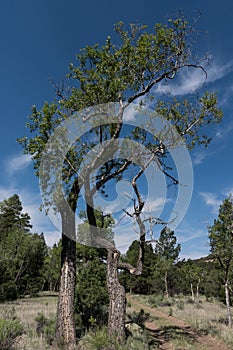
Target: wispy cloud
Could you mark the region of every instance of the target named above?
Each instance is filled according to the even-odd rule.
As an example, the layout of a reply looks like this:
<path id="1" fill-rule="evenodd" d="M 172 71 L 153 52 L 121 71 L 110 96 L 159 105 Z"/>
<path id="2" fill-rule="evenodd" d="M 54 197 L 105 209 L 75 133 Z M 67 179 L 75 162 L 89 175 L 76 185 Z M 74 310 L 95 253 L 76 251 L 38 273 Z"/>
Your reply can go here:
<path id="1" fill-rule="evenodd" d="M 211 193 L 207 192 L 200 192 L 200 194 L 204 201 L 206 205 L 212 207 L 212 211 L 214 214 L 218 213 L 219 206 L 221 205 L 222 201 L 223 200 L 218 199 L 216 194 Z"/>
<path id="2" fill-rule="evenodd" d="M 193 163 L 194 165 L 198 165 L 202 164 L 204 160 L 205 160 L 208 155 L 207 152 L 203 151 L 200 151 L 193 154 Z"/>
<path id="3" fill-rule="evenodd" d="M 13 175 L 16 172 L 20 170 L 22 170 L 28 167 L 31 162 L 31 157 L 28 155 L 18 155 L 20 156 L 15 156 L 7 161 L 6 168 L 7 171 L 9 175 Z"/>
<path id="4" fill-rule="evenodd" d="M 156 86 L 154 92 L 158 94 L 168 94 L 172 96 L 186 95 L 194 92 L 201 88 L 201 87 L 205 82 L 210 83 L 214 82 L 222 78 L 233 71 L 233 61 L 228 62 L 224 64 L 225 63 L 215 61 L 215 62 L 205 68 L 207 72 L 207 82 L 205 73 L 202 69 L 192 68 L 185 68 L 180 71 L 175 79 L 169 82 L 165 83 L 164 82 Z"/>
<path id="5" fill-rule="evenodd" d="M 193 229 L 189 228 L 187 229 L 177 229 L 176 232 L 177 239 L 179 243 L 185 243 L 197 238 L 203 237 L 207 237 L 207 234 L 205 230 L 201 229 Z"/>
<path id="6" fill-rule="evenodd" d="M 232 136 L 229 134 L 232 134 L 233 128 L 233 120 L 230 120 L 228 117 L 227 123 L 224 123 L 224 125 L 220 125 L 217 131 L 216 136 L 217 139 L 222 139 L 220 140 L 224 139 L 225 140 L 229 135 Z"/>

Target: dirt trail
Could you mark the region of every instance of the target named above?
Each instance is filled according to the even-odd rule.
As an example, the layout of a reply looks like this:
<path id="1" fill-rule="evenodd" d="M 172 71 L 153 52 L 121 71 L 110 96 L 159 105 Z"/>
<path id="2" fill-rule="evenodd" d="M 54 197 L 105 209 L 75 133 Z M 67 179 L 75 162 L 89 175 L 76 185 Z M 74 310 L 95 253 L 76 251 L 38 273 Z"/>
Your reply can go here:
<path id="1" fill-rule="evenodd" d="M 154 320 L 146 320 L 144 324 L 147 331 L 152 334 L 155 339 L 157 344 L 161 350 L 183 350 L 183 347 L 175 347 L 172 341 L 172 335 L 177 334 L 182 337 L 182 336 L 189 340 L 195 347 L 198 350 L 232 350 L 232 349 L 216 339 L 209 335 L 203 335 L 192 329 L 190 325 L 186 324 L 182 321 L 172 316 L 168 316 L 168 315 L 156 309 L 144 304 L 139 302 L 132 296 L 128 295 L 126 300 L 130 301 L 131 307 L 134 310 L 138 312 L 143 309 L 145 313 L 149 313 L 151 318 Z"/>

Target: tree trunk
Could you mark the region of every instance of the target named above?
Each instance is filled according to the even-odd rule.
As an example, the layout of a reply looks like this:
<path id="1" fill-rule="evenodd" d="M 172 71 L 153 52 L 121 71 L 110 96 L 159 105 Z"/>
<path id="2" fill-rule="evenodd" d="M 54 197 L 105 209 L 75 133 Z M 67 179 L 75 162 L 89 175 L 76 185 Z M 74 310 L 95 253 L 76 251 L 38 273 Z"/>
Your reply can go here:
<path id="1" fill-rule="evenodd" d="M 167 271 L 165 271 L 164 280 L 165 284 L 165 288 L 164 297 L 167 298 L 169 297 L 168 290 L 168 286 L 167 275 L 168 275 Z"/>
<path id="2" fill-rule="evenodd" d="M 76 285 L 76 251 L 75 228 L 75 220 L 74 215 L 63 215 L 62 222 L 62 227 L 63 231 L 62 236 L 61 268 L 60 286 L 57 309 L 56 339 L 59 344 L 62 344 L 65 350 L 74 350 L 76 345 L 75 325 L 74 316 L 75 287 Z"/>
<path id="3" fill-rule="evenodd" d="M 229 285 L 228 278 L 225 282 L 225 294 L 226 302 L 228 317 L 228 325 L 230 328 L 232 324 L 231 317 L 230 302 L 229 293 Z"/>
<path id="4" fill-rule="evenodd" d="M 108 249 L 107 268 L 107 283 L 109 294 L 109 305 L 108 328 L 108 334 L 116 336 L 119 342 L 124 342 L 126 334 L 125 333 L 125 327 L 126 305 L 126 297 L 125 288 L 119 283 L 118 268 L 118 262 L 120 254 L 117 250 L 112 250 Z"/>
<path id="5" fill-rule="evenodd" d="M 193 286 L 192 282 L 190 282 L 191 293 L 193 302 L 195 302 L 195 297 L 194 293 Z"/>
<path id="6" fill-rule="evenodd" d="M 199 277 L 198 280 L 196 288 L 196 297 L 197 301 L 199 297 L 199 289 L 200 283 L 201 281 Z"/>

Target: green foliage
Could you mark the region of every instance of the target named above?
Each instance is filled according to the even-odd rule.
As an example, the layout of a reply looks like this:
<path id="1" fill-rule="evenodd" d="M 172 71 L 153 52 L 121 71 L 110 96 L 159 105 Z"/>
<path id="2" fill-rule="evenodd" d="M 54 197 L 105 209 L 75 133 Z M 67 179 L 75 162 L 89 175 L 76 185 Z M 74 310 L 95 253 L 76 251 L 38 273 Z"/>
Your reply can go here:
<path id="1" fill-rule="evenodd" d="M 22 213 L 22 205 L 18 195 L 14 193 L 14 195 L 0 202 L 0 241 L 4 240 L 7 236 L 10 231 L 14 229 L 18 230 L 22 230 L 26 232 L 30 231 L 29 230 L 32 226 L 30 223 L 30 216 L 26 213 Z"/>
<path id="2" fill-rule="evenodd" d="M 94 210 L 94 214 L 96 223 L 97 230 L 99 227 L 98 233 L 101 238 L 114 244 L 114 233 L 112 229 L 112 228 L 114 224 L 114 220 L 112 216 L 110 215 L 104 215 L 103 212 L 100 207 L 98 207 Z M 79 215 L 81 219 L 84 219 L 84 222 L 82 224 L 78 225 L 77 240 L 80 244 L 83 244 L 88 246 L 92 246 L 90 230 L 90 226 L 88 222 L 86 213 L 85 211 L 81 211 Z"/>
<path id="3" fill-rule="evenodd" d="M 23 333 L 23 327 L 19 319 L 15 316 L 15 312 L 14 309 L 12 309 L 6 313 L 5 317 L 1 318 L 0 319 L 0 349 L 3 350 L 11 350 L 13 346 L 15 339 Z"/>
<path id="4" fill-rule="evenodd" d="M 199 63 L 192 59 L 191 44 L 192 40 L 190 26 L 184 16 L 177 18 L 171 19 L 165 24 L 156 24 L 151 30 L 145 25 L 139 25 L 131 24 L 128 28 L 121 22 L 115 25 L 115 31 L 119 38 L 116 45 L 109 36 L 103 45 L 87 46 L 81 50 L 77 56 L 77 61 L 69 66 L 69 71 L 64 88 L 56 87 L 57 93 L 57 100 L 51 104 L 47 102 L 39 109 L 33 105 L 32 112 L 26 125 L 31 134 L 29 138 L 24 137 L 19 140 L 27 154 L 32 156 L 35 171 L 37 176 L 43 152 L 50 137 L 58 125 L 76 112 L 88 107 L 111 102 L 119 102 L 120 111 L 118 125 L 112 124 L 105 118 L 106 125 L 94 128 L 75 142 L 65 157 L 62 172 L 62 189 L 73 211 L 76 210 L 81 188 L 85 184 L 92 185 L 107 196 L 105 185 L 110 180 L 117 182 L 123 175 L 116 172 L 123 167 L 127 172 L 129 167 L 125 159 L 115 161 L 113 152 L 109 154 L 107 148 L 101 148 L 101 153 L 95 153 L 95 161 L 85 165 L 84 175 L 81 182 L 79 176 L 80 165 L 94 146 L 107 140 L 116 141 L 121 137 L 125 137 L 126 133 L 121 124 L 124 109 L 140 97 L 143 105 L 147 98 L 153 97 L 153 88 L 159 83 L 174 79 L 182 69 L 187 68 L 199 69 Z M 192 149 L 197 143 L 208 145 L 211 139 L 206 135 L 206 127 L 211 123 L 218 123 L 222 117 L 222 113 L 217 104 L 217 99 L 214 93 L 205 92 L 201 95 L 193 99 L 175 100 L 170 96 L 166 96 L 164 101 L 159 101 L 153 104 L 154 109 L 171 122 L 175 127 L 182 138 Z M 77 292 L 80 299 L 77 305 L 77 309 L 80 314 L 97 319 L 95 315 L 89 314 L 88 307 L 92 311 L 102 297 L 95 291 L 105 289 L 102 285 L 96 289 L 99 283 L 93 273 L 94 263 L 98 276 L 102 281 L 103 265 L 97 264 L 98 258 L 87 262 L 83 269 L 79 269 Z M 154 253 L 148 251 L 148 263 L 145 257 L 144 271 L 141 277 L 136 280 L 130 277 L 127 288 L 149 294 L 153 288 L 153 278 L 157 275 L 152 273 L 154 266 Z M 49 166 L 43 173 L 43 186 L 46 190 L 44 200 L 45 208 L 51 207 L 51 199 L 50 195 L 56 185 L 51 179 L 49 170 L 54 168 Z M 137 130 L 130 130 L 128 134 L 129 139 L 138 140 L 152 150 L 158 149 L 159 140 L 155 139 L 145 142 L 144 133 Z M 165 275 L 178 256 L 180 248 L 173 245 L 173 252 L 166 253 L 166 249 L 161 254 Z M 62 256 L 71 257 L 75 264 L 75 257 L 72 250 L 73 246 L 64 243 Z M 86 235 L 87 228 L 87 222 L 79 231 L 81 237 L 79 242 L 88 243 Z M 100 166 L 104 150 L 111 160 Z M 161 159 L 161 170 L 167 169 L 166 158 Z M 178 140 L 162 140 L 170 143 L 173 148 Z M 91 218 L 96 224 L 92 226 L 96 227 L 100 224 L 93 214 Z M 89 283 L 85 282 L 83 272 L 84 270 L 90 279 Z M 155 160 L 159 162 L 161 157 L 154 150 Z M 66 135 L 62 135 L 64 144 L 67 140 Z M 86 310 L 80 310 L 82 304 Z M 94 306 L 92 300 L 97 301 Z M 135 166 L 130 163 L 131 169 Z M 82 321 L 87 324 L 86 318 Z M 90 214 L 88 218 L 90 224 Z"/>
<path id="5" fill-rule="evenodd" d="M 91 331 L 89 332 L 80 340 L 79 345 L 82 350 L 102 350 L 106 349 L 113 350 L 123 350 L 120 345 L 117 345 L 117 343 L 114 337 L 108 335 L 107 330 L 106 328 L 102 328 L 95 331 Z"/>
<path id="6" fill-rule="evenodd" d="M 151 244 L 145 245 L 144 250 L 144 258 L 143 269 L 142 274 L 138 276 L 130 275 L 125 271 L 121 272 L 120 277 L 120 282 L 125 286 L 126 290 L 135 293 L 144 294 L 148 294 L 152 292 L 154 282 L 153 279 L 153 273 L 155 265 L 156 257 L 154 253 Z M 124 257 L 122 257 L 122 260 L 129 263 L 134 266 L 136 266 L 138 258 L 139 250 L 139 242 L 134 240 L 130 246 L 127 251 Z"/>
<path id="7" fill-rule="evenodd" d="M 45 281 L 45 286 L 44 288 L 49 290 L 50 291 L 58 291 L 59 289 L 60 280 L 61 260 L 61 240 L 57 243 L 59 244 L 54 244 L 52 248 L 48 248 L 48 253 L 46 257 L 45 258 L 44 266 L 42 270 Z"/>
<path id="8" fill-rule="evenodd" d="M 164 282 L 164 292 L 168 298 L 169 273 L 172 269 L 173 264 L 177 261 L 181 248 L 180 244 L 175 245 L 177 241 L 173 230 L 172 232 L 167 226 L 161 230 L 160 236 L 156 245 L 154 251 L 157 256 L 156 269 L 154 275 L 157 279 L 160 275 Z"/>
<path id="9" fill-rule="evenodd" d="M 76 293 L 76 297 L 75 308 L 77 324 L 78 328 L 88 328 L 92 326 L 92 322 L 89 321 L 95 318 L 96 325 L 99 326 L 107 323 L 108 311 L 108 306 L 109 300 L 106 282 L 106 266 L 101 255 L 102 250 L 88 247 L 77 244 L 77 270 Z"/>
<path id="10" fill-rule="evenodd" d="M 233 201 L 231 196 L 225 199 L 219 209 L 218 219 L 215 219 L 213 226 L 209 226 L 208 231 L 209 229 L 209 235 L 211 251 L 214 257 L 218 259 L 221 266 L 225 269 L 229 268 L 233 261 L 233 237 L 232 233 L 233 221 Z"/>
<path id="11" fill-rule="evenodd" d="M 18 295 L 17 288 L 16 284 L 11 280 L 8 281 L 1 284 L 0 285 L 0 299 L 1 303 L 3 301 L 10 300 L 15 300 L 16 299 Z"/>
<path id="12" fill-rule="evenodd" d="M 0 203 L 0 231 L 0 235 L 3 239 L 0 239 L 0 259 L 1 265 L 0 269 L 1 273 L 0 278 L 0 300 L 11 300 L 26 294 L 35 295 L 41 288 L 43 284 L 43 280 L 42 271 L 47 249 L 43 234 L 39 235 L 30 233 L 29 229 L 31 226 L 29 222 L 30 218 L 28 214 L 21 213 L 23 209 L 20 201 L 19 196 L 15 195 Z M 1 228 L 1 225 L 5 225 L 5 229 Z"/>
<path id="13" fill-rule="evenodd" d="M 171 316 L 173 316 L 173 309 L 170 307 L 168 311 L 168 315 Z"/>
<path id="14" fill-rule="evenodd" d="M 170 262 L 170 264 L 175 263 L 178 258 L 181 249 L 181 245 L 179 244 L 178 243 L 176 247 L 176 242 L 177 240 L 175 236 L 174 231 L 170 230 L 168 227 L 164 227 L 166 228 L 163 228 L 160 234 L 160 236 L 157 243 L 155 247 L 155 254 L 159 255 L 160 260 L 166 262 Z"/>

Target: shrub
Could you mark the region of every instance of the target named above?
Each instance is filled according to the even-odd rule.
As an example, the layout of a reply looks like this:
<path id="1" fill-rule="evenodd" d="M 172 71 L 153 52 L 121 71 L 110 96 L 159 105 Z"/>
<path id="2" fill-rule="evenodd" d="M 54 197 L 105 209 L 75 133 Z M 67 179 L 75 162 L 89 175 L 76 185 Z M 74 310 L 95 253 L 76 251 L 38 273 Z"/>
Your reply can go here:
<path id="1" fill-rule="evenodd" d="M 171 306 L 168 311 L 168 315 L 171 316 L 173 316 L 173 310 Z"/>
<path id="2" fill-rule="evenodd" d="M 177 303 L 177 309 L 180 310 L 184 310 L 184 306 L 185 306 L 184 302 L 181 300 L 180 299 Z"/>
<path id="3" fill-rule="evenodd" d="M 53 340 L 54 342 L 55 334 L 55 319 L 47 319 L 43 313 L 38 313 L 35 319 L 36 323 L 37 323 L 36 327 L 36 331 L 38 336 L 41 335 L 43 336 L 48 344 L 52 344 Z"/>
<path id="4" fill-rule="evenodd" d="M 13 300 L 17 299 L 18 295 L 17 294 L 17 288 L 16 284 L 12 281 L 9 281 L 0 285 L 0 301 Z"/>
<path id="5" fill-rule="evenodd" d="M 116 350 L 121 349 L 117 347 L 115 339 L 112 337 L 110 338 L 107 332 L 107 328 L 103 327 L 102 329 L 99 329 L 95 331 L 90 331 L 80 340 L 79 345 L 82 350 L 104 350 L 102 349 Z"/>
<path id="6" fill-rule="evenodd" d="M 23 333 L 23 327 L 19 319 L 15 316 L 15 312 L 13 308 L 12 310 L 8 311 L 3 318 L 0 318 L 0 349 L 3 350 L 11 350 L 15 339 Z"/>

